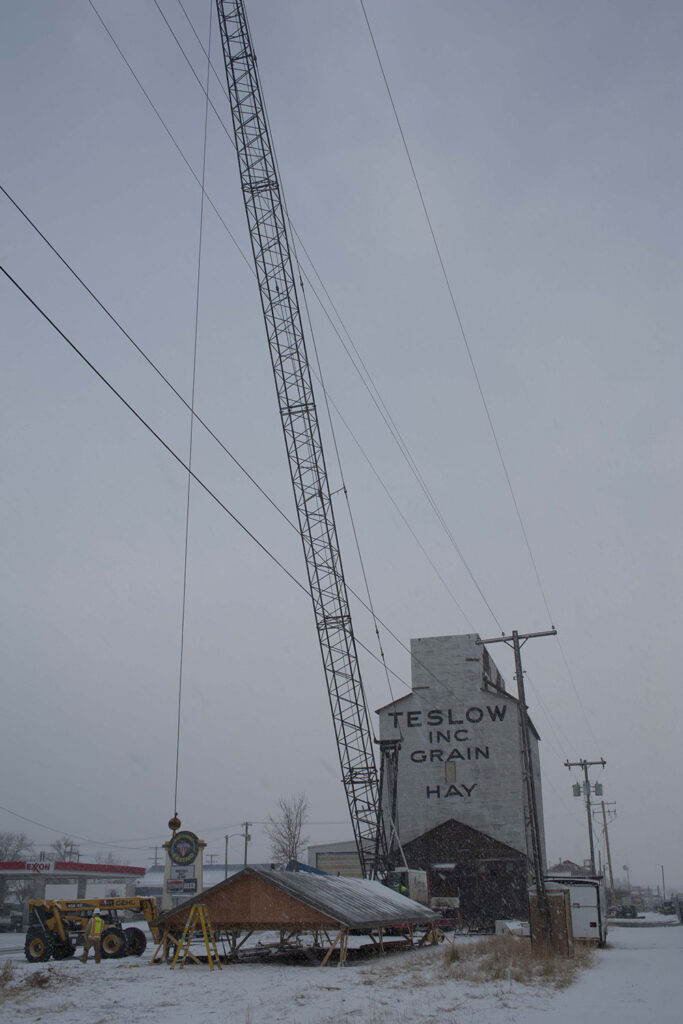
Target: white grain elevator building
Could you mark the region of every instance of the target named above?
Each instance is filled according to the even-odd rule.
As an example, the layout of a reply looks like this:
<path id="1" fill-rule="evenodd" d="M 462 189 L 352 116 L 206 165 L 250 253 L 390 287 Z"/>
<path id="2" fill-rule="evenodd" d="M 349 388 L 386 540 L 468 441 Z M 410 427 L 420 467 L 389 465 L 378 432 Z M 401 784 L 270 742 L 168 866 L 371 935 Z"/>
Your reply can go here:
<path id="1" fill-rule="evenodd" d="M 411 641 L 412 692 L 378 710 L 381 740 L 399 740 L 396 826 L 410 866 L 430 871 L 433 892 L 459 896 L 468 916 L 473 919 L 516 916 L 526 905 L 526 875 L 531 852 L 523 768 L 519 706 L 486 649 L 477 642 L 478 634 L 419 638 Z M 537 793 L 542 852 L 545 848 L 537 731 L 531 726 L 531 757 Z"/>

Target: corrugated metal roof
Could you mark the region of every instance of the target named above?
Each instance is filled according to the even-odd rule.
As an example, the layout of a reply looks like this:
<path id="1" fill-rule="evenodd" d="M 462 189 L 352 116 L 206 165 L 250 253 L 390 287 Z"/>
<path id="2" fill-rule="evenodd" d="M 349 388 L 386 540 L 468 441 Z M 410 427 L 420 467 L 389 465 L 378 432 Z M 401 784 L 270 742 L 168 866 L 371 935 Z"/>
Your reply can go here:
<path id="1" fill-rule="evenodd" d="M 158 921 L 162 922 L 195 903 L 210 901 L 210 896 L 220 890 L 225 891 L 246 875 L 252 875 L 306 905 L 326 915 L 344 926 L 355 929 L 384 927 L 403 924 L 429 924 L 438 916 L 426 907 L 397 893 L 376 881 L 300 872 L 287 872 L 248 867 L 211 888 L 159 916 Z"/>
<path id="2" fill-rule="evenodd" d="M 402 923 L 431 922 L 436 915 L 425 906 L 401 895 L 377 881 L 325 875 L 314 875 L 298 872 L 279 872 L 268 870 L 259 870 L 255 873 L 281 890 L 350 927 L 381 926 Z"/>

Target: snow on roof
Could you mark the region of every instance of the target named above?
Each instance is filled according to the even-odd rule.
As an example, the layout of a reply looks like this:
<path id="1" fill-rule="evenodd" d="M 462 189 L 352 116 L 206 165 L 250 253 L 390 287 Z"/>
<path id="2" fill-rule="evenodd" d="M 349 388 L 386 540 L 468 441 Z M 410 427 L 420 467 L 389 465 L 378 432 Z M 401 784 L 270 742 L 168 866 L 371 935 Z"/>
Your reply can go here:
<path id="1" fill-rule="evenodd" d="M 157 920 L 161 922 L 187 909 L 194 903 L 210 901 L 211 895 L 220 891 L 226 892 L 245 877 L 253 876 L 307 906 L 350 928 L 371 928 L 411 923 L 431 923 L 437 916 L 425 906 L 405 897 L 376 881 L 302 872 L 290 872 L 248 867 L 210 889 L 161 915 Z"/>
<path id="2" fill-rule="evenodd" d="M 257 872 L 260 876 L 281 890 L 350 927 L 373 925 L 377 926 L 407 921 L 430 921 L 436 916 L 427 907 L 400 894 L 377 881 L 327 875 L 314 875 L 298 872 L 277 872 L 268 870 Z"/>

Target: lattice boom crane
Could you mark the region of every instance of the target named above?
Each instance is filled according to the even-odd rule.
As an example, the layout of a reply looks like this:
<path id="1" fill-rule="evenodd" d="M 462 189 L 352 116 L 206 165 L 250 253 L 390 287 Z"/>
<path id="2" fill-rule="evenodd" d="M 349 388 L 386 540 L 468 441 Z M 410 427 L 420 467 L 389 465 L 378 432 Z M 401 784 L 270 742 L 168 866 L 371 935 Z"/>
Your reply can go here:
<path id="1" fill-rule="evenodd" d="M 241 0 L 216 0 L 243 197 L 283 428 L 309 584 L 339 754 L 343 781 L 364 877 L 377 877 L 386 874 L 388 855 L 380 804 L 380 785 L 374 756 L 372 735 L 345 582 L 294 273 L 283 201 L 244 4 Z"/>

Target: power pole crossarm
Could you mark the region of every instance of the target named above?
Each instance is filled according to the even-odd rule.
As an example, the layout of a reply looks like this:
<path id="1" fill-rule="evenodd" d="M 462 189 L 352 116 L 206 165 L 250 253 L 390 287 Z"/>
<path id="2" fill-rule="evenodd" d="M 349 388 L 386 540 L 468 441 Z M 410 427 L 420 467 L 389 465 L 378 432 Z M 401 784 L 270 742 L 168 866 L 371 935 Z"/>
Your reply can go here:
<path id="1" fill-rule="evenodd" d="M 573 762 L 565 761 L 565 766 L 569 769 L 576 767 L 582 768 L 584 775 L 584 794 L 586 803 L 586 807 L 588 826 L 591 872 L 594 876 L 597 874 L 596 868 L 593 829 L 591 805 L 591 785 L 589 779 L 588 768 L 592 766 L 600 766 L 604 769 L 606 765 L 604 758 L 598 760 L 590 761 L 583 759 L 577 762 Z M 602 791 L 598 786 L 598 794 Z"/>

